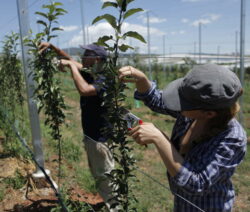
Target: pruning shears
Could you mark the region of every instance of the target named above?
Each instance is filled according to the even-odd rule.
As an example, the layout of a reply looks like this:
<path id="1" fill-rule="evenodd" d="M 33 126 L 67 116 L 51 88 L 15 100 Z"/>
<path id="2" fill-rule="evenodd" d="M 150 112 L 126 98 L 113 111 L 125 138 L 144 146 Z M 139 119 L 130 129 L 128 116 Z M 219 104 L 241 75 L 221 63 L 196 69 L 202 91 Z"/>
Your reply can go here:
<path id="1" fill-rule="evenodd" d="M 142 124 L 142 120 L 138 117 L 132 113 L 126 110 L 125 111 L 125 112 L 123 116 L 123 119 L 127 121 L 127 125 L 128 129 L 132 128 L 139 124 Z"/>
<path id="2" fill-rule="evenodd" d="M 125 112 L 123 116 L 123 119 L 127 121 L 127 123 L 128 129 L 132 129 L 134 127 L 139 124 L 140 125 L 144 124 L 143 123 L 143 121 L 138 117 L 132 113 L 127 110 L 125 110 Z M 147 144 L 143 145 L 146 147 L 147 147 Z"/>

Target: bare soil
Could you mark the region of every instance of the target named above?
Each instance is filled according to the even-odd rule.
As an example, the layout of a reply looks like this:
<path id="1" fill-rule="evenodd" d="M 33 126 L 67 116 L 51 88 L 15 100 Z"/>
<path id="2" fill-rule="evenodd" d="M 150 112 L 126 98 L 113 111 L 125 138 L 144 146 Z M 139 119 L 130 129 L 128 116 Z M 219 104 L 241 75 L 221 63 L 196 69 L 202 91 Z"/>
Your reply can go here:
<path id="1" fill-rule="evenodd" d="M 39 180 L 35 180 L 31 177 L 33 172 L 35 171 L 35 166 L 30 162 L 11 157 L 3 157 L 0 151 L 1 158 L 0 156 L 0 184 L 2 184 L 1 181 L 7 178 L 14 178 L 17 170 L 22 176 L 26 178 L 26 184 L 20 189 L 16 190 L 10 187 L 5 190 L 3 199 L 0 203 L 0 211 L 3 212 L 40 212 L 49 212 L 53 208 L 58 206 L 58 202 L 53 190 L 51 189 L 49 184 L 47 183 L 45 179 Z M 103 199 L 97 194 L 88 193 L 77 186 L 72 185 L 72 187 L 67 191 L 71 201 L 76 202 L 82 202 L 90 204 L 93 208 L 101 208 L 104 204 Z"/>

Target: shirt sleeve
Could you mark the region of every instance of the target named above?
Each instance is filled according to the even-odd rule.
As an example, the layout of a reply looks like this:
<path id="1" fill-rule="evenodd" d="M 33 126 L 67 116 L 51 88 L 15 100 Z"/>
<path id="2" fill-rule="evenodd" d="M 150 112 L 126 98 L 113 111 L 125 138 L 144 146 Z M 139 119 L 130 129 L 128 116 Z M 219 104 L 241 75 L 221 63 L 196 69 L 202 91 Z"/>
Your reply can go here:
<path id="1" fill-rule="evenodd" d="M 207 163 L 203 166 L 205 167 L 199 171 L 195 170 L 195 169 L 190 162 L 186 161 L 183 163 L 182 167 L 175 177 L 171 179 L 187 193 L 197 194 L 201 194 L 205 192 L 215 184 L 219 181 L 224 179 L 228 179 L 232 176 L 237 165 L 239 165 L 243 158 L 245 154 L 246 150 L 246 139 L 244 138 L 240 140 L 235 138 L 228 138 L 222 141 L 219 146 L 213 152 L 209 153 L 210 157 L 206 159 Z"/>
<path id="2" fill-rule="evenodd" d="M 151 110 L 159 113 L 164 114 L 170 115 L 176 118 L 179 114 L 180 113 L 169 109 L 165 106 L 163 101 L 162 98 L 162 90 L 160 90 L 156 89 L 156 83 L 154 82 L 151 83 L 151 87 L 147 92 L 143 93 L 140 93 L 136 90 L 134 94 L 134 97 L 135 99 L 143 101 L 145 105 L 149 107 Z"/>

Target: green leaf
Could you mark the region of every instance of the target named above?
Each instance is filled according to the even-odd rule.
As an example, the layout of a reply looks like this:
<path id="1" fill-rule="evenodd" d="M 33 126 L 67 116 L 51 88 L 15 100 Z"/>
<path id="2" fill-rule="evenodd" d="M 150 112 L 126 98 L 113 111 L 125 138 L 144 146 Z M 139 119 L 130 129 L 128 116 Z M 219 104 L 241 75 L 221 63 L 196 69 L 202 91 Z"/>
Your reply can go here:
<path id="1" fill-rule="evenodd" d="M 42 8 L 46 8 L 49 9 L 53 6 L 51 5 L 42 5 Z"/>
<path id="2" fill-rule="evenodd" d="M 117 8 L 118 6 L 118 4 L 114 2 L 104 2 L 102 8 L 103 9 L 107 7 L 113 7 Z"/>
<path id="3" fill-rule="evenodd" d="M 58 12 L 53 15 L 56 16 L 64 15 L 64 13 L 60 12 Z"/>
<path id="4" fill-rule="evenodd" d="M 54 15 L 49 15 L 48 18 L 49 21 L 52 21 L 57 19 L 58 18 Z"/>
<path id="5" fill-rule="evenodd" d="M 129 10 L 125 13 L 123 18 L 125 19 L 130 16 L 138 12 L 145 11 L 143 9 L 139 8 L 133 8 L 135 9 L 131 9 Z"/>
<path id="6" fill-rule="evenodd" d="M 42 32 L 41 33 L 37 33 L 36 36 L 36 38 L 40 38 L 46 35 Z"/>
<path id="7" fill-rule="evenodd" d="M 48 36 L 49 40 L 52 38 L 58 37 L 58 35 L 52 35 Z"/>
<path id="8" fill-rule="evenodd" d="M 122 0 L 122 4 L 121 8 L 123 12 L 125 12 L 127 8 L 127 0 Z"/>
<path id="9" fill-rule="evenodd" d="M 99 21 L 105 19 L 112 27 L 116 29 L 117 27 L 116 22 L 116 18 L 113 16 L 109 14 L 104 14 L 104 15 L 96 17 L 93 21 L 92 24 L 94 24 Z"/>
<path id="10" fill-rule="evenodd" d="M 47 19 L 48 18 L 47 14 L 40 12 L 35 12 L 35 14 L 42 16 Z"/>
<path id="11" fill-rule="evenodd" d="M 129 49 L 134 49 L 134 48 L 128 45 L 123 44 L 120 46 L 118 46 L 119 50 L 123 52 L 125 52 Z"/>
<path id="12" fill-rule="evenodd" d="M 141 35 L 135 31 L 131 31 L 127 32 L 124 34 L 123 35 L 124 38 L 129 37 L 131 37 L 141 41 L 141 42 L 146 43 L 146 42 L 142 35 Z"/>
<path id="13" fill-rule="evenodd" d="M 114 37 L 112 36 L 102 36 L 104 37 L 100 37 L 98 40 L 98 44 L 100 42 L 105 42 L 112 39 Z"/>
<path id="14" fill-rule="evenodd" d="M 63 4 L 59 2 L 54 2 L 53 5 L 56 6 L 62 6 Z"/>
<path id="15" fill-rule="evenodd" d="M 44 25 L 47 29 L 47 23 L 41 20 L 36 21 L 38 22 L 36 23 Z"/>
<path id="16" fill-rule="evenodd" d="M 56 11 L 59 12 L 63 13 L 67 13 L 67 11 L 61 8 L 56 8 Z"/>
<path id="17" fill-rule="evenodd" d="M 122 5 L 123 0 L 116 0 L 117 3 L 120 8 Z"/>
<path id="18" fill-rule="evenodd" d="M 127 0 L 127 4 L 128 4 L 134 1 L 135 0 Z"/>
<path id="19" fill-rule="evenodd" d="M 52 28 L 52 31 L 63 31 L 63 29 L 59 27 L 56 27 Z"/>

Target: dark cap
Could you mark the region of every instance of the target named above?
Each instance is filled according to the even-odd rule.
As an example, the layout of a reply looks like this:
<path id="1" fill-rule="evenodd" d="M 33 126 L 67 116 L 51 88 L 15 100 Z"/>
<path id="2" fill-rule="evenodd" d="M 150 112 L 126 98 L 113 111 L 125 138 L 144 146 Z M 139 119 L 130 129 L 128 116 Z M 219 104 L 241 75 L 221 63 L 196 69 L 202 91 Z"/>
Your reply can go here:
<path id="1" fill-rule="evenodd" d="M 212 64 L 207 64 L 203 65 L 198 65 L 194 67 L 191 71 L 189 71 L 185 77 L 178 79 L 170 83 L 163 91 L 163 100 L 165 105 L 170 109 L 176 111 L 185 111 L 199 109 L 220 109 L 224 108 L 229 107 L 236 102 L 239 97 L 242 93 L 242 87 L 240 82 L 237 76 L 233 72 L 226 68 L 218 65 Z"/>
<path id="2" fill-rule="evenodd" d="M 105 49 L 104 48 L 104 47 L 94 44 L 90 44 L 88 45 L 84 45 L 86 46 L 80 45 L 81 48 L 95 52 L 97 56 L 99 56 L 105 58 L 107 57 L 107 53 Z"/>

